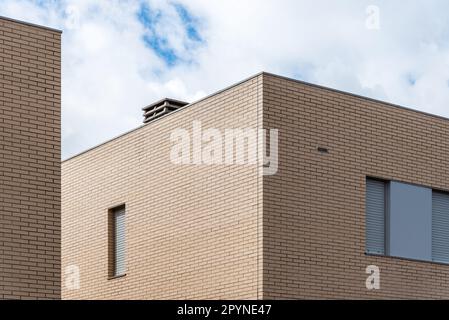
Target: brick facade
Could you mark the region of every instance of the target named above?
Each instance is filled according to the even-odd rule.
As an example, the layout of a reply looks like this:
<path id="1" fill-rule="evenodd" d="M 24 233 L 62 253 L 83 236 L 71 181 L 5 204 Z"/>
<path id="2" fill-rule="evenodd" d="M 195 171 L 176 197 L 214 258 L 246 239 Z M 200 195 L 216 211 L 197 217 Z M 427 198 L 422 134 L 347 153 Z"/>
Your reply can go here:
<path id="1" fill-rule="evenodd" d="M 258 179 L 257 165 L 235 166 L 219 166 L 176 165 L 170 162 L 170 133 L 177 128 L 191 129 L 193 120 L 201 121 L 203 128 L 240 128 L 257 127 L 261 122 L 261 76 L 255 78 L 157 120 L 114 140 L 64 162 L 62 166 L 62 265 L 64 274 L 68 266 L 75 265 L 80 268 L 80 290 L 69 290 L 63 281 L 63 299 L 186 299 L 257 298 L 261 296 L 261 243 L 260 226 L 262 179 Z M 108 252 L 108 209 L 121 204 L 126 204 L 127 248 L 127 275 L 121 278 L 109 279 Z"/>
<path id="2" fill-rule="evenodd" d="M 0 17 L 0 299 L 60 299 L 60 228 L 60 142 L 61 76 L 61 53 L 60 32 L 55 30 L 23 23 Z"/>
<path id="3" fill-rule="evenodd" d="M 263 275 L 263 298 L 449 298 L 449 265 L 387 257 L 365 256 L 365 178 L 370 176 L 413 183 L 449 191 L 449 120 L 332 90 L 266 74 L 263 79 L 263 93 L 264 127 L 280 128 L 280 139 L 279 143 L 280 163 L 278 175 L 263 178 L 263 187 Z M 368 291 L 365 286 L 365 267 L 373 264 L 380 268 L 380 290 Z M 317 147 L 329 148 L 329 154 L 318 153 Z"/>
<path id="4" fill-rule="evenodd" d="M 449 191 L 449 120 L 353 95 L 300 82 L 269 74 L 263 73 L 63 162 L 62 174 L 62 267 L 78 265 L 81 273 L 80 290 L 62 289 L 63 299 L 207 299 L 334 298 L 449 298 L 449 265 L 365 255 L 365 178 L 371 176 L 419 184 Z M 279 128 L 279 170 L 275 176 L 259 176 L 257 166 L 207 166 L 175 165 L 170 162 L 170 132 L 177 128 L 190 128 L 193 120 L 201 120 L 204 128 Z M 108 280 L 108 208 L 126 203 L 128 267 L 126 276 Z M 365 268 L 373 263 L 381 269 L 381 290 L 367 291 Z M 318 152 L 318 147 L 328 148 L 329 153 Z"/>

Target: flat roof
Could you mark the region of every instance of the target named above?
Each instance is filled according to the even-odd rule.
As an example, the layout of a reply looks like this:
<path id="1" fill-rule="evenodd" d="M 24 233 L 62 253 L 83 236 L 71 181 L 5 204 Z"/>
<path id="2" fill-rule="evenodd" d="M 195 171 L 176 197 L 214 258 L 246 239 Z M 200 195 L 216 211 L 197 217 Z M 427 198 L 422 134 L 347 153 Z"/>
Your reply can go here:
<path id="1" fill-rule="evenodd" d="M 26 22 L 24 21 L 11 18 L 2 16 L 0 14 L 0 19 L 24 25 L 38 28 L 42 29 L 59 33 L 61 33 L 64 31 L 57 29 L 53 28 L 37 24 Z"/>
<path id="2" fill-rule="evenodd" d="M 333 88 L 315 84 L 304 81 L 263 71 L 256 74 L 222 89 L 184 106 L 150 122 L 139 126 L 87 149 L 65 159 L 61 161 L 63 163 L 106 144 L 142 128 L 152 123 L 171 115 L 199 102 L 239 85 L 261 75 L 267 75 L 281 79 L 298 83 L 311 87 L 333 92 L 354 97 L 371 102 L 384 104 L 390 107 L 398 108 L 427 116 L 444 120 L 449 122 L 449 118 L 442 116 L 430 113 L 388 102 L 364 96 L 340 90 Z"/>

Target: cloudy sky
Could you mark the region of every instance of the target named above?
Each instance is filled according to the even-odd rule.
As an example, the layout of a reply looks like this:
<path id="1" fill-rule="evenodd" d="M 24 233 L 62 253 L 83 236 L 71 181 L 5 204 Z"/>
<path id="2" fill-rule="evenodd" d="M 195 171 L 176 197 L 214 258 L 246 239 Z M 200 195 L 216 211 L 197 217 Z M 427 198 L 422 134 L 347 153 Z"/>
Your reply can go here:
<path id="1" fill-rule="evenodd" d="M 448 0 L 409 1 L 317 0 L 172 0 L 0 0 L 0 15 L 45 25 L 63 30 L 63 159 L 73 155 L 141 124 L 143 106 L 167 96 L 191 102 L 260 71 L 267 71 L 399 104 L 424 111 L 449 117 L 449 6 Z"/>

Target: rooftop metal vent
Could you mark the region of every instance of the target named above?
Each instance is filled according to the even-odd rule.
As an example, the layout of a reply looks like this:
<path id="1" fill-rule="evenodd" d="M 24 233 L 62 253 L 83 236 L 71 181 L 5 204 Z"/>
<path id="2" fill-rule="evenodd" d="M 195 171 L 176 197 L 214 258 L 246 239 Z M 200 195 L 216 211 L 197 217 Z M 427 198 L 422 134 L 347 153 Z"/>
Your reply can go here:
<path id="1" fill-rule="evenodd" d="M 187 105 L 189 103 L 181 101 L 168 98 L 164 98 L 150 105 L 143 108 L 144 114 L 144 123 L 147 123 L 153 120 Z"/>

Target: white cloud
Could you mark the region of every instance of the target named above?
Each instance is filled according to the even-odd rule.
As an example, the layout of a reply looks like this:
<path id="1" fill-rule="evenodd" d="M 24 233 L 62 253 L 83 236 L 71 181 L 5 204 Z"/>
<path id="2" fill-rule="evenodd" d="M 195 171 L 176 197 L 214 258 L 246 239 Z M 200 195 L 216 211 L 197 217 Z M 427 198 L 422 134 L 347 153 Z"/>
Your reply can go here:
<path id="1" fill-rule="evenodd" d="M 318 0 L 314 1 L 284 0 L 258 1 L 254 0 L 236 1 L 178 0 L 196 18 L 197 30 L 203 42 L 199 44 L 191 39 L 179 14 L 170 2 L 159 0 L 144 0 L 152 9 L 161 12 L 151 31 L 144 27 L 137 17 L 141 1 L 70 0 L 56 1 L 0 0 L 0 14 L 63 29 L 63 154 L 64 158 L 139 125 L 141 121 L 141 107 L 165 96 L 192 101 L 260 71 L 265 70 L 407 106 L 449 117 L 449 22 L 447 18 L 449 2 L 441 0 L 427 1 L 425 8 L 420 1 L 367 1 L 355 0 L 342 2 Z M 142 41 L 144 36 L 159 35 L 165 37 L 165 46 L 183 62 L 170 67 Z M 370 30 L 365 27 L 366 7 L 371 4 L 379 6 L 380 30 Z"/>

